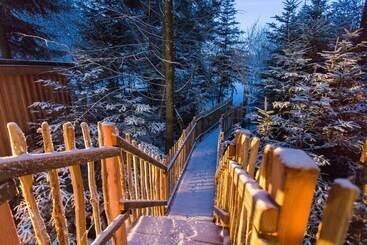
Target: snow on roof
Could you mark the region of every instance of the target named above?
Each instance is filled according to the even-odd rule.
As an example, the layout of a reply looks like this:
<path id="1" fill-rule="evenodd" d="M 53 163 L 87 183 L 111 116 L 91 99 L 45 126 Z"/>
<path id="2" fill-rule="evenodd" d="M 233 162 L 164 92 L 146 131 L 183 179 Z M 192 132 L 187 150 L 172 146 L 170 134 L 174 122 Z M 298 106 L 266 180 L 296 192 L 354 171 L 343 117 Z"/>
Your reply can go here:
<path id="1" fill-rule="evenodd" d="M 314 160 L 302 150 L 292 149 L 289 148 L 277 147 L 274 152 L 279 158 L 284 165 L 291 168 L 294 168 L 308 170 L 315 169 L 319 170 Z"/>
<path id="2" fill-rule="evenodd" d="M 340 185 L 342 187 L 348 189 L 357 190 L 355 191 L 359 192 L 359 188 L 352 183 L 351 182 L 350 180 L 346 179 L 339 178 L 334 180 L 334 184 Z"/>

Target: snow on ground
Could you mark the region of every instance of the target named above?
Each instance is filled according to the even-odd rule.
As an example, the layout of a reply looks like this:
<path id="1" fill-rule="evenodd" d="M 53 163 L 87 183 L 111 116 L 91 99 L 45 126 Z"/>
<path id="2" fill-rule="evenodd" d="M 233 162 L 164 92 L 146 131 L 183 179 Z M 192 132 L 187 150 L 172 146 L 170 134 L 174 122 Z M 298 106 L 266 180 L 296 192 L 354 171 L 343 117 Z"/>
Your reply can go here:
<path id="1" fill-rule="evenodd" d="M 214 182 L 216 167 L 217 145 L 217 141 L 219 133 L 219 129 L 215 128 L 204 136 L 194 149 L 181 183 L 176 193 L 175 198 L 172 204 L 169 215 L 192 216 L 212 216 L 214 197 Z"/>
<path id="2" fill-rule="evenodd" d="M 220 228 L 213 223 L 211 218 L 206 218 L 174 216 L 163 216 L 159 217 L 143 216 L 129 233 L 128 238 L 128 245 L 159 245 L 163 244 L 167 245 L 186 244 L 209 244 L 213 245 L 218 244 L 223 244 L 222 238 L 220 235 Z"/>

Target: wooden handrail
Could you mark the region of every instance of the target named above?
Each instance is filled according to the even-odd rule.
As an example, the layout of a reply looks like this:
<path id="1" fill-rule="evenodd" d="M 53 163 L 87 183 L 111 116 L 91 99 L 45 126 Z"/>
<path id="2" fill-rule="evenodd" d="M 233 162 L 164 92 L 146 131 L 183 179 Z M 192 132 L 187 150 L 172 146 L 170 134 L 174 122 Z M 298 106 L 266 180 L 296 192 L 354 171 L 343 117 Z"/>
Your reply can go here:
<path id="1" fill-rule="evenodd" d="M 118 145 L 116 145 L 125 151 L 126 151 L 132 154 L 141 158 L 151 164 L 165 171 L 167 171 L 167 167 L 162 163 L 156 159 L 152 157 L 137 147 L 127 141 L 121 137 L 118 137 L 117 139 L 118 141 Z"/>
<path id="2" fill-rule="evenodd" d="M 111 157 L 118 156 L 120 153 L 120 149 L 116 147 L 101 147 L 99 148 L 92 148 L 60 152 L 45 153 L 39 154 L 24 154 L 14 157 L 6 157 L 0 158 L 0 182 L 17 177 L 44 172 L 48 171 L 52 169 L 56 169 L 70 166 L 78 164 L 86 163 L 89 161 L 95 161 Z"/>
<path id="3" fill-rule="evenodd" d="M 180 146 L 178 150 L 177 150 L 175 154 L 170 161 L 167 166 L 167 171 L 171 170 L 175 163 L 175 162 L 177 159 L 180 153 L 184 147 L 186 143 L 195 129 L 197 124 L 197 122 L 195 122 L 193 126 L 190 130 L 183 142 Z"/>
<path id="4" fill-rule="evenodd" d="M 102 231 L 91 244 L 92 245 L 103 245 L 110 241 L 114 234 L 124 223 L 129 217 L 130 213 L 130 211 L 124 211 L 123 213 L 119 215 L 115 218 L 113 220 L 107 227 L 107 228 Z"/>

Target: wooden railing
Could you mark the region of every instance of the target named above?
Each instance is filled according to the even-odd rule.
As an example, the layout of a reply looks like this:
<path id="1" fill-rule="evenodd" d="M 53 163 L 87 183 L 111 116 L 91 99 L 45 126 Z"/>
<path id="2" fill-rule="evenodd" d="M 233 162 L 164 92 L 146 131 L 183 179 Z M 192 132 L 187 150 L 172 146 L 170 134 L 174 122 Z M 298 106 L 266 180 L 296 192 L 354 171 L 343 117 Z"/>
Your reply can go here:
<path id="1" fill-rule="evenodd" d="M 28 154 L 25 137 L 20 128 L 14 123 L 8 123 L 8 130 L 13 156 L 0 158 L 0 236 L 2 241 L 7 241 L 7 244 L 20 244 L 8 202 L 17 195 L 15 184 L 13 179 L 19 177 L 21 185 L 21 193 L 26 203 L 35 235 L 38 244 L 51 244 L 51 239 L 32 191 L 33 181 L 33 174 L 47 171 L 52 197 L 52 217 L 57 240 L 59 244 L 70 244 L 68 232 L 75 223 L 75 234 L 77 244 L 87 244 L 88 232 L 86 222 L 87 218 L 94 224 L 95 244 L 103 244 L 108 239 L 113 238 L 114 244 L 126 244 L 126 226 L 133 224 L 142 214 L 157 215 L 165 215 L 164 206 L 167 202 L 167 189 L 166 166 L 161 163 L 161 159 L 146 151 L 143 147 L 139 146 L 127 136 L 126 139 L 120 138 L 117 129 L 114 124 L 102 123 L 98 125 L 98 148 L 93 147 L 89 127 L 85 122 L 81 124 L 85 149 L 76 149 L 75 129 L 71 123 L 64 123 L 63 128 L 65 151 L 55 153 L 48 123 L 43 123 L 41 128 L 45 154 Z M 74 220 L 66 220 L 58 175 L 58 168 L 68 167 L 70 172 L 74 199 Z M 102 188 L 97 188 L 95 164 L 100 162 Z M 126 204 L 126 199 L 138 200 L 141 208 L 144 203 L 144 208 L 132 211 L 128 211 L 135 205 Z M 83 180 L 81 168 L 84 163 L 88 167 L 88 181 Z M 88 201 L 92 209 L 92 217 L 86 217 L 86 205 Z M 86 199 L 84 185 L 87 183 L 90 194 L 90 200 Z M 102 189 L 103 199 L 103 210 L 101 203 L 100 193 L 99 189 Z M 158 205 L 151 200 L 160 201 Z"/>
<path id="2" fill-rule="evenodd" d="M 311 158 L 304 152 L 300 150 L 277 148 L 267 145 L 263 154 L 261 164 L 257 169 L 256 165 L 259 148 L 259 139 L 239 131 L 230 145 L 224 146 L 221 141 L 217 145 L 224 148 L 216 175 L 216 195 L 214 216 L 217 223 L 228 230 L 232 244 L 302 244 L 311 208 L 313 196 L 319 173 L 319 169 Z M 359 192 L 358 188 L 347 180 L 337 179 L 331 188 L 318 233 L 317 244 L 343 244 L 352 214 L 353 204 Z"/>
<path id="3" fill-rule="evenodd" d="M 180 137 L 176 143 L 169 152 L 166 159 L 167 164 L 167 172 L 169 181 L 168 190 L 169 195 L 168 206 L 169 208 L 171 204 L 185 168 L 198 139 L 204 134 L 216 126 L 220 119 L 222 114 L 231 109 L 232 105 L 232 97 L 220 105 L 208 112 L 204 113 L 198 117 L 194 117 L 193 119 L 186 129 L 184 129 Z"/>
<path id="4" fill-rule="evenodd" d="M 101 123 L 97 124 L 98 132 L 98 147 L 94 147 L 88 124 L 82 123 L 80 127 L 83 135 L 84 149 L 76 149 L 76 140 L 74 124 L 68 123 L 63 124 L 63 134 L 65 151 L 55 152 L 49 126 L 45 121 L 40 128 L 43 140 L 44 154 L 33 154 L 27 153 L 27 146 L 24 134 L 17 124 L 11 122 L 7 125 L 13 156 L 0 158 L 0 238 L 10 244 L 20 244 L 11 210 L 8 202 L 19 197 L 14 179 L 19 178 L 21 190 L 32 224 L 37 244 L 50 244 L 54 239 L 60 244 L 71 244 L 69 232 L 75 233 L 76 244 L 87 245 L 87 239 L 94 239 L 92 245 L 104 244 L 112 238 L 113 244 L 125 244 L 127 240 L 126 235 L 126 229 L 131 226 L 143 215 L 149 215 L 158 216 L 166 214 L 166 207 L 171 201 L 196 141 L 206 132 L 216 125 L 222 114 L 231 109 L 231 99 L 206 113 L 194 119 L 182 134 L 180 138 L 165 159 L 156 156 L 140 145 L 128 135 L 120 136 L 118 130 L 114 124 L 108 123 Z M 52 228 L 46 226 L 32 190 L 34 175 L 47 171 L 51 191 L 52 205 Z M 65 167 L 69 169 L 74 202 L 74 215 L 72 220 L 67 220 L 62 199 L 62 192 L 58 175 L 59 169 Z M 86 212 L 87 203 L 91 206 L 92 217 L 87 217 Z M 87 181 L 83 179 L 82 168 L 87 170 Z M 54 229 L 56 233 L 55 237 L 50 237 L 50 229 Z M 100 177 L 101 181 L 97 181 L 97 174 L 96 169 L 100 169 Z M 93 224 L 93 230 L 87 228 L 87 223 Z M 87 188 L 90 194 L 88 200 L 85 192 Z"/>

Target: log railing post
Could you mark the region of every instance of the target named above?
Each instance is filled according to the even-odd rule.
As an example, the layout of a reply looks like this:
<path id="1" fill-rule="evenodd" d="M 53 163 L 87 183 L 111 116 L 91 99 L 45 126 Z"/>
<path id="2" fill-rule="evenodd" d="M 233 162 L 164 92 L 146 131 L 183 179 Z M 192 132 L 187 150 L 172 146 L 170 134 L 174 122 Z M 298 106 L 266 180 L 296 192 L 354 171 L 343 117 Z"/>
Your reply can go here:
<path id="1" fill-rule="evenodd" d="M 102 178 L 103 182 L 104 190 L 105 207 L 107 216 L 108 223 L 110 224 L 117 216 L 121 214 L 122 208 L 120 202 L 124 197 L 122 192 L 121 179 L 122 177 L 120 173 L 119 162 L 118 157 L 115 157 L 106 159 L 102 162 L 102 167 L 104 170 L 107 178 Z M 115 125 L 111 123 L 102 123 L 103 145 L 106 146 L 112 146 L 117 145 L 117 141 L 118 131 Z M 113 243 L 116 245 L 123 245 L 127 243 L 126 230 L 124 223 L 115 233 L 113 237 Z"/>
<path id="2" fill-rule="evenodd" d="M 53 208 L 52 212 L 52 216 L 53 220 L 54 220 L 58 243 L 62 245 L 69 244 L 68 232 L 67 223 L 65 216 L 64 207 L 62 201 L 62 199 L 58 177 L 58 170 L 49 170 L 48 175 L 52 196 Z M 41 131 L 43 140 L 44 152 L 47 153 L 54 152 L 54 147 L 50 130 L 48 123 L 44 122 L 41 126 Z"/>
<path id="3" fill-rule="evenodd" d="M 74 165 L 69 167 L 71 178 L 73 190 L 75 215 L 76 237 L 77 243 L 79 245 L 86 245 L 87 243 L 86 217 L 85 210 L 85 203 L 84 188 L 83 179 L 80 166 L 78 165 Z M 76 149 L 75 133 L 73 125 L 69 122 L 63 125 L 63 129 L 65 148 L 66 151 L 70 151 Z"/>
<path id="4" fill-rule="evenodd" d="M 19 178 L 21 185 L 22 193 L 28 209 L 34 230 L 37 242 L 42 245 L 45 244 L 50 244 L 50 239 L 48 234 L 46 228 L 45 224 L 38 209 L 36 201 L 32 191 L 33 182 L 33 178 L 32 174 L 27 176 L 23 176 Z M 18 156 L 27 153 L 26 139 L 23 133 L 16 123 L 7 123 L 8 130 L 11 146 L 13 156 Z"/>
<path id="5" fill-rule="evenodd" d="M 88 162 L 88 183 L 90 194 L 90 200 L 92 208 L 92 211 L 95 229 L 96 235 L 99 235 L 101 232 L 101 222 L 100 218 L 99 199 L 99 194 L 97 188 L 95 172 L 95 165 L 93 161 L 89 161 L 91 162 Z M 88 124 L 83 122 L 81 126 L 84 142 L 86 148 L 90 148 L 93 147 L 91 138 L 90 134 L 90 130 Z"/>
<path id="6" fill-rule="evenodd" d="M 321 224 L 320 223 L 317 245 L 326 245 L 331 244 L 336 245 L 340 245 L 344 244 L 345 238 L 348 230 L 350 219 L 352 218 L 352 214 L 355 201 L 359 193 L 358 187 L 352 184 L 349 180 L 345 179 L 336 179 L 329 193 Z"/>
<path id="7" fill-rule="evenodd" d="M 270 188 L 270 193 L 275 202 L 280 206 L 280 210 L 278 226 L 278 236 L 280 244 L 302 244 L 304 237 L 311 208 L 313 196 L 319 174 L 319 169 L 313 160 L 304 152 L 300 150 L 281 148 L 277 148 L 273 153 L 273 159 Z"/>

